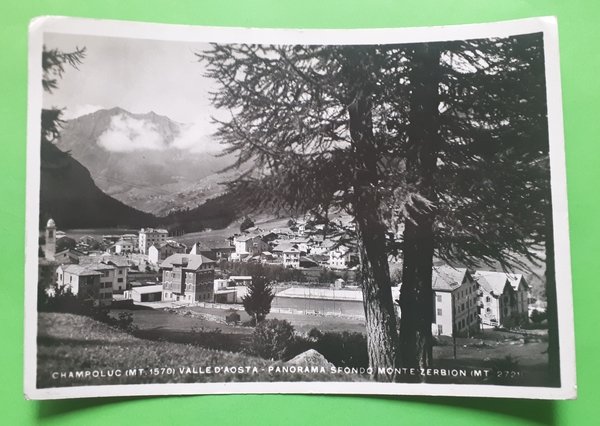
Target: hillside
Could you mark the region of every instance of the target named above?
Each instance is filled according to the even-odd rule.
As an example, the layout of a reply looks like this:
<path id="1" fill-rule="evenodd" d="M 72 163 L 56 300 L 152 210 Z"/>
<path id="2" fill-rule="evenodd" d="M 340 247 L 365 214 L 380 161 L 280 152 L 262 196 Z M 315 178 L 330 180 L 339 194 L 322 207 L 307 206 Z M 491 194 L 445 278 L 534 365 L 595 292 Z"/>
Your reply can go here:
<path id="1" fill-rule="evenodd" d="M 161 383 L 185 383 L 251 381 L 310 381 L 343 380 L 344 377 L 329 374 L 267 373 L 267 367 L 283 364 L 242 354 L 206 349 L 191 345 L 141 339 L 113 328 L 84 316 L 58 313 L 40 313 L 38 317 L 38 362 L 37 381 L 38 387 L 58 387 L 82 385 Z M 100 377 L 51 379 L 51 372 L 93 371 L 102 371 L 106 374 L 119 370 L 124 373 L 119 377 Z M 258 373 L 235 372 L 204 374 L 195 374 L 187 368 L 197 368 L 234 367 L 257 367 Z M 124 370 L 133 369 L 145 369 L 142 374 L 126 376 Z M 157 374 L 151 374 L 156 369 Z"/>
<path id="2" fill-rule="evenodd" d="M 43 227 L 50 216 L 62 229 L 122 226 L 131 226 L 135 227 L 155 224 L 155 218 L 151 215 L 132 208 L 105 194 L 96 186 L 89 172 L 82 164 L 50 143 L 43 140 L 41 147 L 40 223 Z"/>
<path id="3" fill-rule="evenodd" d="M 210 198 L 220 195 L 226 190 L 222 183 L 233 178 L 238 172 L 232 171 L 222 175 L 217 173 L 233 162 L 232 156 L 217 156 L 222 150 L 220 146 L 194 126 L 176 122 L 167 117 L 155 113 L 135 114 L 121 108 L 104 109 L 69 120 L 63 126 L 57 146 L 62 152 L 67 152 L 89 170 L 94 181 L 101 190 L 112 197 L 139 210 L 163 216 L 173 209 L 193 208 Z"/>

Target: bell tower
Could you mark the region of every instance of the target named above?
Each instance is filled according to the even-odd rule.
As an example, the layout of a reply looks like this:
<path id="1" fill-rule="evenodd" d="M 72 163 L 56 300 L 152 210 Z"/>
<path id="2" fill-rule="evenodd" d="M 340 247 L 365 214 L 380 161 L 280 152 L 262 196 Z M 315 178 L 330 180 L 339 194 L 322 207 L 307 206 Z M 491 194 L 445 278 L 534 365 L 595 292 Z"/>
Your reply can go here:
<path id="1" fill-rule="evenodd" d="M 55 223 L 53 219 L 49 219 L 46 226 L 45 234 L 45 238 L 44 255 L 47 260 L 55 260 L 56 242 L 56 227 Z"/>

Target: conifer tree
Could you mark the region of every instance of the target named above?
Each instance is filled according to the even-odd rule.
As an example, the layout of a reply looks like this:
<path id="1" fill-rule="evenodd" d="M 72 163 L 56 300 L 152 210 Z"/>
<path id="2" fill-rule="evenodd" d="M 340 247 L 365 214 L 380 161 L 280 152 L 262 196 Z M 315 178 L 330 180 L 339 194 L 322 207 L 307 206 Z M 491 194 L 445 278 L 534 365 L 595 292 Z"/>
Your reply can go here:
<path id="1" fill-rule="evenodd" d="M 254 276 L 251 282 L 248 286 L 248 292 L 242 299 L 242 303 L 246 312 L 253 318 L 255 325 L 258 325 L 270 313 L 272 300 L 275 297 L 271 287 L 264 276 Z"/>

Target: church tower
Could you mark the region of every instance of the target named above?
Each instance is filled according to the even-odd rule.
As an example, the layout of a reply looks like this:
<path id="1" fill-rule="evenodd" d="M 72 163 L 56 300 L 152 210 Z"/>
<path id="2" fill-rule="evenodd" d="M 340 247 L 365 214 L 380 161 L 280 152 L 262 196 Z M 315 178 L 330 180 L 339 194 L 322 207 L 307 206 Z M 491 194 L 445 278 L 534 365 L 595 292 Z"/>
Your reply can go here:
<path id="1" fill-rule="evenodd" d="M 56 227 L 55 223 L 53 219 L 49 219 L 46 226 L 45 234 L 45 238 L 44 255 L 46 259 L 51 261 L 55 260 L 56 242 Z"/>

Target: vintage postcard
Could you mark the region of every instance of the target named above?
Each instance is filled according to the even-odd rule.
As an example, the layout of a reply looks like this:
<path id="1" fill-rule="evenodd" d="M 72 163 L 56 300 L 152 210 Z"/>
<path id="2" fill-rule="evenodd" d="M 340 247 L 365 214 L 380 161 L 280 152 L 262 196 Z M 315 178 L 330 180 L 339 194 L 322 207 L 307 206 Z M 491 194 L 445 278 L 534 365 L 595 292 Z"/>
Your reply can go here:
<path id="1" fill-rule="evenodd" d="M 563 399 L 576 397 L 574 337 L 557 25 L 554 18 L 536 18 L 500 23 L 408 29 L 312 30 L 213 28 L 42 16 L 30 25 L 27 163 L 25 396 L 32 399 L 177 394 L 278 393 L 436 395 Z"/>

